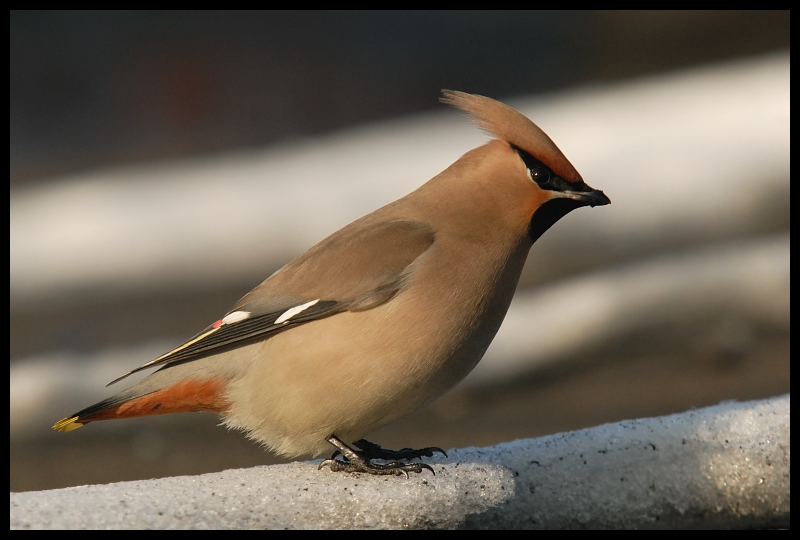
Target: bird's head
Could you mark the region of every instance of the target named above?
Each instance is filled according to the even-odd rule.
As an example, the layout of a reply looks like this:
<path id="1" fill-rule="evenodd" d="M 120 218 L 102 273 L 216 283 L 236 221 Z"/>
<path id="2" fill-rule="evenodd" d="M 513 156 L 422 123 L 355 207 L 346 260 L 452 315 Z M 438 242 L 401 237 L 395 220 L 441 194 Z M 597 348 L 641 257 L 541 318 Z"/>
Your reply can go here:
<path id="1" fill-rule="evenodd" d="M 484 96 L 449 90 L 443 90 L 442 102 L 451 105 L 468 113 L 472 121 L 489 134 L 506 143 L 519 159 L 519 176 L 526 175 L 526 188 L 530 199 L 535 202 L 530 224 L 530 235 L 533 242 L 559 219 L 574 209 L 584 206 L 597 206 L 610 204 L 610 199 L 601 191 L 588 186 L 577 171 L 546 133 L 524 115 L 509 106 Z"/>

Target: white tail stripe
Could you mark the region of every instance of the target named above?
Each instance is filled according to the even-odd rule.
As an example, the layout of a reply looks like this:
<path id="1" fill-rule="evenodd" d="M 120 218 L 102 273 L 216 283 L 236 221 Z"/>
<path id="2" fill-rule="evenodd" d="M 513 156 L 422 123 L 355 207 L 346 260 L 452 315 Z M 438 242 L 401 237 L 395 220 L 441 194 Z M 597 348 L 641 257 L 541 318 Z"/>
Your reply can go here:
<path id="1" fill-rule="evenodd" d="M 231 324 L 246 319 L 250 316 L 250 312 L 244 311 L 235 311 L 225 316 L 221 321 L 225 324 Z"/>
<path id="2" fill-rule="evenodd" d="M 319 302 L 319 299 L 317 299 L 306 303 L 289 309 L 281 315 L 275 320 L 274 324 L 281 324 L 287 322 L 291 318 L 300 313 Z"/>

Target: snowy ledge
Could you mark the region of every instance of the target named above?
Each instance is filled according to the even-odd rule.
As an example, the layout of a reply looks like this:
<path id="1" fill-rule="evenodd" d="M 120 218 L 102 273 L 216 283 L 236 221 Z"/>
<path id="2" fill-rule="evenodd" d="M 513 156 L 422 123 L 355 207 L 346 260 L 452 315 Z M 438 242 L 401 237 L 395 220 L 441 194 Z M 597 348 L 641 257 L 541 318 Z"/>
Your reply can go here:
<path id="1" fill-rule="evenodd" d="M 577 431 L 505 443 L 491 447 L 448 450 L 449 457 L 425 460 L 434 466 L 436 477 L 427 472 L 409 478 L 348 475 L 317 469 L 317 461 L 225 471 L 210 474 L 10 494 L 10 524 L 12 529 L 48 528 L 101 529 L 144 528 L 166 529 L 453 528 L 755 528 L 790 527 L 790 395 L 759 401 L 733 402 L 663 417 L 626 421 Z"/>

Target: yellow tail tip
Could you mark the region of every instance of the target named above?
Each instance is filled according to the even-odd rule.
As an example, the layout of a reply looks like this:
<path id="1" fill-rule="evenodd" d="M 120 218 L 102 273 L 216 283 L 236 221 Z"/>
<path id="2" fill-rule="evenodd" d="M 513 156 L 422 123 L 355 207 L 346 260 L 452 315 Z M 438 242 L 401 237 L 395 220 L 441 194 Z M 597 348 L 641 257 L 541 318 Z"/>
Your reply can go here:
<path id="1" fill-rule="evenodd" d="M 77 422 L 78 416 L 71 417 L 65 418 L 57 422 L 52 426 L 54 430 L 62 432 L 68 432 L 80 428 L 85 424 Z"/>

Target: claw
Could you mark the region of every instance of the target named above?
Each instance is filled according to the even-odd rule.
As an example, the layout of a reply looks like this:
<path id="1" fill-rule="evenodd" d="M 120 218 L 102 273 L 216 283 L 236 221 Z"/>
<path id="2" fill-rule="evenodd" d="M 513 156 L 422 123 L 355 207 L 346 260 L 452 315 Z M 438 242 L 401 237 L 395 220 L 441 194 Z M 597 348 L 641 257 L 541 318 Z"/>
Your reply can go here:
<path id="1" fill-rule="evenodd" d="M 384 464 L 378 464 L 363 460 L 345 462 L 333 459 L 327 459 L 320 463 L 318 470 L 321 470 L 324 466 L 328 465 L 332 472 L 344 471 L 347 472 L 360 472 L 378 475 L 394 475 L 398 476 L 403 475 L 409 479 L 409 472 L 420 473 L 425 469 L 430 470 L 435 477 L 435 472 L 431 466 L 423 463 L 413 463 L 392 462 Z"/>
<path id="2" fill-rule="evenodd" d="M 438 447 L 429 447 L 425 449 L 431 451 L 431 455 L 428 457 L 432 457 L 433 452 L 439 452 L 445 456 L 443 457 L 448 457 L 445 451 Z"/>

